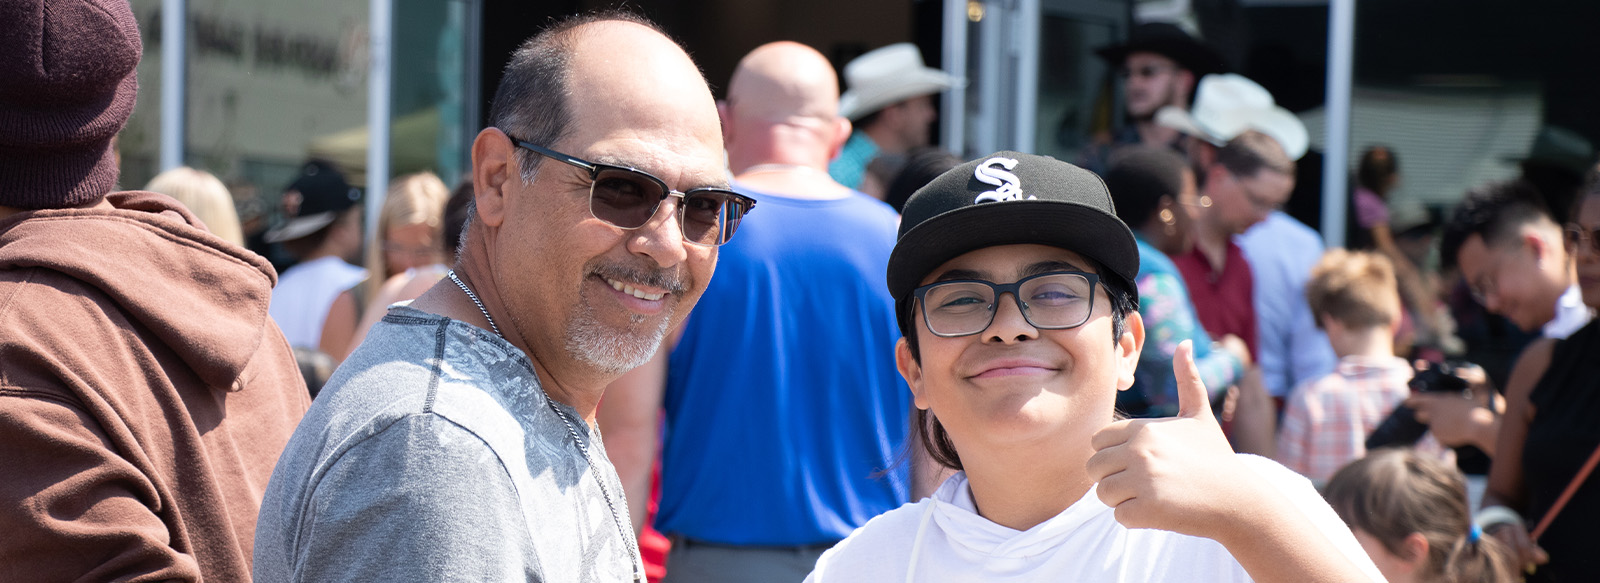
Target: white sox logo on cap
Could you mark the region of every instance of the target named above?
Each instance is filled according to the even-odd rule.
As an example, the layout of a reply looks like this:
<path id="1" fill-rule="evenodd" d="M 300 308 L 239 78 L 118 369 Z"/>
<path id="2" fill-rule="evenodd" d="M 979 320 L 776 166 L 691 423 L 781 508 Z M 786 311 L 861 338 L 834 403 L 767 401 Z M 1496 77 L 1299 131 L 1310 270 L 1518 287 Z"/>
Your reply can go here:
<path id="1" fill-rule="evenodd" d="M 1019 161 L 1015 159 L 1002 157 L 996 157 L 986 160 L 974 169 L 974 176 L 977 181 L 999 187 L 994 190 L 981 193 L 974 199 L 974 203 L 1024 200 L 1020 180 L 1017 176 L 1008 171 L 1015 168 Z M 1030 195 L 1025 198 L 1030 201 L 1036 198 Z"/>

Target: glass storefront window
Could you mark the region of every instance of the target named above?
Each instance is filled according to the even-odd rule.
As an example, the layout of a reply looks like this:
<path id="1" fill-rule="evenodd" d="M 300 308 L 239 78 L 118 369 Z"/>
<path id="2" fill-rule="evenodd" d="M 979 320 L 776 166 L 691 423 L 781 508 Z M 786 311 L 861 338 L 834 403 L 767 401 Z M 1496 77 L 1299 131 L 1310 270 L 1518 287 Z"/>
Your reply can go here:
<path id="1" fill-rule="evenodd" d="M 130 0 L 131 7 L 139 26 L 144 55 L 136 69 L 139 88 L 135 109 L 127 124 L 117 138 L 117 146 L 120 159 L 119 189 L 139 189 L 159 172 L 159 161 L 162 48 L 161 21 L 162 0 Z"/>

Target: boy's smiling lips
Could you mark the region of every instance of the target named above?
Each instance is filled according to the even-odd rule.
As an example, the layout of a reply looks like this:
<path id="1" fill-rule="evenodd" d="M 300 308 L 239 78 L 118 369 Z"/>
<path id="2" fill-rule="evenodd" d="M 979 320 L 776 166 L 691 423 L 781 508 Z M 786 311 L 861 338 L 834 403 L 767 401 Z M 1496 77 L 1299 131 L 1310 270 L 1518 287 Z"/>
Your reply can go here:
<path id="1" fill-rule="evenodd" d="M 983 363 L 977 368 L 977 372 L 969 377 L 975 379 L 1044 374 L 1060 370 L 1041 359 L 1025 358 L 1002 358 Z"/>

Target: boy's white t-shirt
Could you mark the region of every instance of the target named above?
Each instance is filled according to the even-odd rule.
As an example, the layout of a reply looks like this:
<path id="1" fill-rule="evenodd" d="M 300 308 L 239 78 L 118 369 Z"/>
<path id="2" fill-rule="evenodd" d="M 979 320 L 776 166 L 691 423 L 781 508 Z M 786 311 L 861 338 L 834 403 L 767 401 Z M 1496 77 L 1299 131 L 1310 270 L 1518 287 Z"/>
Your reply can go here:
<path id="1" fill-rule="evenodd" d="M 977 515 L 965 475 L 959 472 L 944 483 L 933 496 L 875 517 L 820 557 L 807 583 L 855 582 L 880 583 L 966 581 L 1005 582 L 1059 581 L 1090 582 L 1245 582 L 1252 581 L 1232 555 L 1217 541 L 1159 530 L 1126 528 L 1116 521 L 1112 509 L 1100 501 L 1093 488 L 1062 513 L 1026 531 L 1015 531 Z M 1305 478 L 1270 460 L 1252 455 L 1238 454 L 1253 472 L 1283 493 L 1348 557 L 1376 581 L 1384 580 L 1347 527 Z"/>

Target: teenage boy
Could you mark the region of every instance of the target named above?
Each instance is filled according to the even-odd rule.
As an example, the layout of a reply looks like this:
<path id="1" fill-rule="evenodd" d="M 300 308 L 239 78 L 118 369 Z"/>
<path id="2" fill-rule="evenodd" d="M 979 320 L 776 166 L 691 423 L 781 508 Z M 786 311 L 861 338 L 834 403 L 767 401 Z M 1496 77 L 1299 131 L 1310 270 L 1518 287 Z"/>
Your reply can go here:
<path id="1" fill-rule="evenodd" d="M 1321 485 L 1344 465 L 1365 455 L 1365 438 L 1410 394 L 1411 366 L 1394 352 L 1394 339 L 1401 308 L 1395 269 L 1386 257 L 1372 253 L 1351 252 L 1336 248 L 1326 253 L 1312 271 L 1305 295 L 1317 325 L 1325 331 L 1339 360 L 1334 372 L 1306 383 L 1292 391 L 1278 438 L 1277 461 Z M 1416 445 L 1428 455 L 1438 458 L 1445 450 L 1428 434 Z"/>
<path id="2" fill-rule="evenodd" d="M 1382 581 L 1350 532 L 1305 479 L 1264 458 L 1233 454 L 1215 419 L 1186 342 L 1176 354 L 1180 404 L 1178 418 L 1115 420 L 1115 394 L 1131 386 L 1144 336 L 1133 279 L 1138 273 L 1138 252 L 1131 230 L 1116 217 L 1109 193 L 1097 175 L 1051 158 L 1003 151 L 954 168 L 917 192 L 907 203 L 887 274 L 903 338 L 896 344 L 897 363 L 919 409 L 913 427 L 935 461 L 958 471 L 930 497 L 878 516 L 822 556 L 809 581 L 909 581 L 913 580 L 988 581 Z"/>

